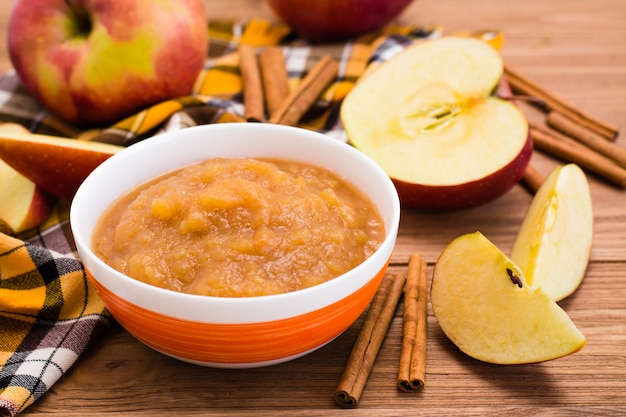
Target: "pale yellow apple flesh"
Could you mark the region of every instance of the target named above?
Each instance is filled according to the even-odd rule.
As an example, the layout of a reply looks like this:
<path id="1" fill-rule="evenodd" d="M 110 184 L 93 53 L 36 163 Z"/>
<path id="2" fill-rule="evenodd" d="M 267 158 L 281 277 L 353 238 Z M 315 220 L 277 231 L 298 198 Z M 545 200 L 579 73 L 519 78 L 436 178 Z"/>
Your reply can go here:
<path id="1" fill-rule="evenodd" d="M 583 280 L 588 263 L 593 239 L 593 216 L 591 195 L 585 174 L 576 164 L 568 164 L 556 168 L 550 173 L 534 197 L 525 217 L 512 249 L 511 258 L 522 270 L 529 285 L 540 287 L 551 298 L 556 301 L 563 299 L 575 291 Z"/>
<path id="2" fill-rule="evenodd" d="M 424 105 L 424 109 L 434 108 L 433 112 L 443 111 L 459 112 L 446 118 L 426 117 L 418 112 L 410 114 L 398 114 L 385 125 L 377 126 L 365 124 L 359 125 L 372 134 L 371 141 L 354 141 L 355 146 L 369 155 L 376 155 L 375 159 L 391 177 L 408 182 L 430 185 L 453 185 L 480 179 L 496 171 L 514 159 L 521 151 L 526 141 L 526 121 L 515 106 L 496 98 L 489 98 L 472 103 L 472 109 L 462 106 L 441 108 Z M 519 132 L 518 139 L 512 147 L 510 141 L 503 140 L 502 132 L 510 130 Z M 411 104 L 398 106 L 403 110 L 411 109 Z M 357 134 L 349 137 L 365 138 Z"/>
<path id="3" fill-rule="evenodd" d="M 434 313 L 444 333 L 459 349 L 475 359 L 496 364 L 518 364 L 539 362 L 558 358 L 576 352 L 584 346 L 586 339 L 564 310 L 539 288 L 528 285 L 521 270 L 481 233 L 477 232 L 458 237 L 444 249 L 435 266 L 431 289 L 431 300 Z"/>
<path id="4" fill-rule="evenodd" d="M 483 180 L 502 171 L 503 180 L 498 182 L 500 190 L 493 190 L 493 195 L 485 198 L 501 195 L 519 179 L 529 159 L 528 126 L 524 114 L 513 104 L 490 95 L 501 79 L 503 66 L 498 51 L 485 42 L 475 38 L 444 37 L 411 46 L 377 68 L 355 86 L 347 96 L 341 107 L 341 119 L 349 140 L 353 145 L 376 161 L 393 180 L 430 187 L 453 187 Z M 432 192 L 426 198 L 437 198 Z M 520 167 L 513 164 L 518 159 Z"/>
<path id="5" fill-rule="evenodd" d="M 0 158 L 17 171 L 49 193 L 70 200 L 84 179 L 102 162 L 114 154 L 124 149 L 124 147 L 102 143 L 35 134 L 24 134 L 0 131 Z"/>

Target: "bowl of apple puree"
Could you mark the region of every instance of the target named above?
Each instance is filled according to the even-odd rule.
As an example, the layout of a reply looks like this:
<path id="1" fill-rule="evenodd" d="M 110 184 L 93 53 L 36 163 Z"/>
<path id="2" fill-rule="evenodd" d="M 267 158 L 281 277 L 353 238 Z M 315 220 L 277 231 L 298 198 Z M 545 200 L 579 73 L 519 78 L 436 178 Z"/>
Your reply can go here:
<path id="1" fill-rule="evenodd" d="M 99 257 L 115 269 L 133 278 L 155 286 L 185 293 L 222 297 L 251 297 L 285 293 L 310 287 L 332 279 L 354 268 L 375 252 L 385 238 L 384 222 L 373 203 L 355 187 L 327 169 L 304 163 L 282 159 L 260 158 L 211 158 L 165 175 L 137 187 L 113 203 L 101 217 L 94 231 L 94 248 Z"/>

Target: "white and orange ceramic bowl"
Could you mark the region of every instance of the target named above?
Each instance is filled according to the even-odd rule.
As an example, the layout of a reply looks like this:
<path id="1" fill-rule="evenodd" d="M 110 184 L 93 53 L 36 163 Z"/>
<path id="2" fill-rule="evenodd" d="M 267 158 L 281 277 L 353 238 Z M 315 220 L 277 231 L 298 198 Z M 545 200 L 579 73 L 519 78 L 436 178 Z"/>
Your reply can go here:
<path id="1" fill-rule="evenodd" d="M 159 135 L 131 146 L 102 163 L 82 184 L 72 202 L 70 220 L 79 255 L 99 296 L 115 319 L 140 341 L 158 351 L 184 361 L 207 366 L 239 368 L 269 365 L 297 358 L 325 345 L 346 330 L 363 312 L 371 300 L 386 270 L 396 239 L 400 215 L 400 205 L 396 191 L 390 179 L 372 160 L 345 143 L 305 129 L 268 124 L 229 123 L 194 127 Z M 289 159 L 317 165 L 333 171 L 368 195 L 377 207 L 384 221 L 386 236 L 378 250 L 361 264 L 337 278 L 309 288 L 284 294 L 255 297 L 229 298 L 192 295 L 159 288 L 131 278 L 113 269 L 94 254 L 91 247 L 94 226 L 105 209 L 120 196 L 147 181 L 175 169 L 213 157 L 265 157 Z"/>

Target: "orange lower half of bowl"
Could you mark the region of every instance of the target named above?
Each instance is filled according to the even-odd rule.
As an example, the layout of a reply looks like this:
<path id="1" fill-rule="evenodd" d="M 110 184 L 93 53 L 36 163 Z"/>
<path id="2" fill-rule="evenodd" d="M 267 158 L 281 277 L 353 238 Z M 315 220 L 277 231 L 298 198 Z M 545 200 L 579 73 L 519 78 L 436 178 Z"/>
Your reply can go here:
<path id="1" fill-rule="evenodd" d="M 365 285 L 357 291 L 334 303 L 317 310 L 287 319 L 265 322 L 238 324 L 219 324 L 185 320 L 151 311 L 133 304 L 111 292 L 91 276 L 91 280 L 98 294 L 111 314 L 129 333 L 148 346 L 160 352 L 184 361 L 208 366 L 225 367 L 253 367 L 279 363 L 293 359 L 323 346 L 338 336 L 354 323 L 371 301 L 386 271 L 386 266 Z"/>

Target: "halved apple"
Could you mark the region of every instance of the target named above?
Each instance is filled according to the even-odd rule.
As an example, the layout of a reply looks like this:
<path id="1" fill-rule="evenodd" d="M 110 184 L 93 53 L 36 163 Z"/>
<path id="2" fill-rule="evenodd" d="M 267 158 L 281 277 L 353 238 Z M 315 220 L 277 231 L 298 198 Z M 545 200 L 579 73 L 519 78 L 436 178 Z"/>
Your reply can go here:
<path id="1" fill-rule="evenodd" d="M 46 191 L 50 194 L 70 200 L 82 182 L 99 164 L 125 147 L 102 143 L 35 134 L 24 134 L 17 132 L 6 132 L 0 131 L 0 158 L 17 171 Z"/>
<path id="2" fill-rule="evenodd" d="M 537 192 L 526 214 L 513 246 L 511 258 L 524 273 L 528 284 L 539 287 L 551 298 L 556 301 L 563 299 L 575 291 L 583 280 L 590 256 L 593 237 L 593 216 L 591 195 L 586 177 L 583 171 L 576 164 L 568 164 L 556 168 L 551 172 Z"/>
<path id="3" fill-rule="evenodd" d="M 346 97 L 341 108 L 341 120 L 351 143 L 378 163 L 394 181 L 403 205 L 429 209 L 459 209 L 486 203 L 504 194 L 520 180 L 531 157 L 532 145 L 525 116 L 514 104 L 490 95 L 502 77 L 503 63 L 497 50 L 482 40 L 466 37 L 444 37 L 410 46 L 363 78 Z"/>
<path id="4" fill-rule="evenodd" d="M 458 237 L 445 248 L 436 263 L 431 288 L 431 300 L 434 313 L 444 333 L 459 349 L 475 359 L 496 364 L 516 364 L 540 362 L 557 358 L 576 352 L 584 346 L 586 339 L 562 308 L 539 288 L 528 285 L 521 270 L 481 233 L 477 232 Z"/>

